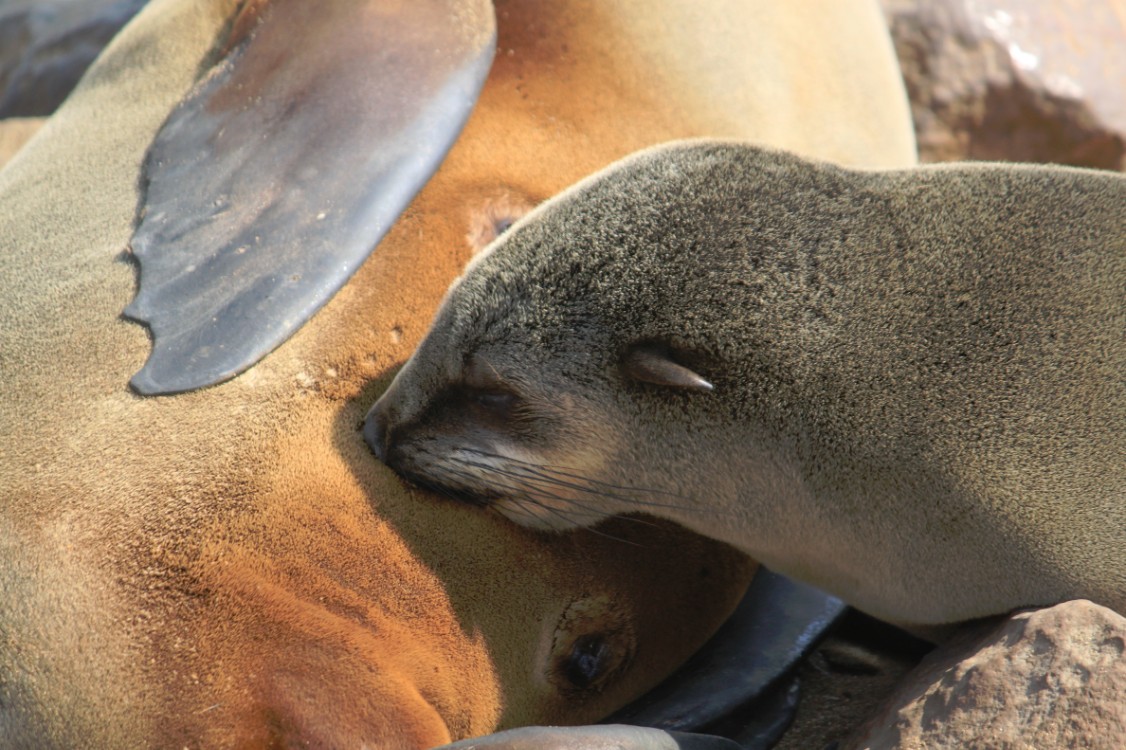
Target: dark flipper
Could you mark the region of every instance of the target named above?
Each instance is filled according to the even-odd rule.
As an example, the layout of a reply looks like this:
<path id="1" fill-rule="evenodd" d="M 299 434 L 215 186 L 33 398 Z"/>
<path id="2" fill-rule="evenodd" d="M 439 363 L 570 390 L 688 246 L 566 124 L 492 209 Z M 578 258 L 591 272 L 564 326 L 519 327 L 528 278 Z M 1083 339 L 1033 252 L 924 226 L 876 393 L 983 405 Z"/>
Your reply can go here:
<path id="1" fill-rule="evenodd" d="M 146 193 L 131 249 L 140 263 L 140 289 L 125 315 L 150 325 L 154 341 L 152 355 L 130 383 L 143 394 L 175 393 L 221 382 L 243 371 L 288 338 L 345 283 L 438 166 L 468 117 L 491 63 L 495 44 L 495 23 L 490 0 L 342 0 L 332 3 L 274 0 L 263 9 L 257 27 L 170 116 L 150 150 L 146 165 Z"/>
<path id="2" fill-rule="evenodd" d="M 741 706 L 759 697 L 809 652 L 820 637 L 845 609 L 840 601 L 818 590 L 760 568 L 738 608 L 712 639 L 675 674 L 648 694 L 608 718 L 608 722 L 634 724 L 671 730 L 690 731 L 708 727 Z"/>
<path id="3" fill-rule="evenodd" d="M 574 727 L 527 727 L 509 730 L 484 737 L 465 740 L 444 746 L 443 750 L 587 750 L 742 750 L 738 744 L 730 740 L 714 736 L 672 733 L 657 729 L 618 725 L 599 725 Z"/>
<path id="4" fill-rule="evenodd" d="M 785 676 L 754 700 L 737 709 L 731 714 L 701 730 L 710 733 L 734 739 L 745 750 L 767 750 L 774 747 L 794 722 L 801 692 L 801 686 L 797 674 Z"/>

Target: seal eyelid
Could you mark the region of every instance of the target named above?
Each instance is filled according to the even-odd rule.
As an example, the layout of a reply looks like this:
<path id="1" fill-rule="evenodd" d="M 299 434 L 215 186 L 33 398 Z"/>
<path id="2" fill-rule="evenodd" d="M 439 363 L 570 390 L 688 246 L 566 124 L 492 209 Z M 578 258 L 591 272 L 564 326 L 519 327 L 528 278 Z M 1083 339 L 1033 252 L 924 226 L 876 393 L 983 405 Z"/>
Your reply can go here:
<path id="1" fill-rule="evenodd" d="M 635 380 L 656 385 L 701 392 L 710 392 L 715 388 L 710 382 L 689 368 L 674 361 L 661 347 L 651 344 L 635 344 L 626 352 L 621 361 L 623 372 L 629 377 Z"/>
<path id="2" fill-rule="evenodd" d="M 509 391 L 501 390 L 491 390 L 467 388 L 468 393 L 475 403 L 481 406 L 494 411 L 507 411 L 512 409 L 517 402 L 518 398 L 515 394 Z"/>

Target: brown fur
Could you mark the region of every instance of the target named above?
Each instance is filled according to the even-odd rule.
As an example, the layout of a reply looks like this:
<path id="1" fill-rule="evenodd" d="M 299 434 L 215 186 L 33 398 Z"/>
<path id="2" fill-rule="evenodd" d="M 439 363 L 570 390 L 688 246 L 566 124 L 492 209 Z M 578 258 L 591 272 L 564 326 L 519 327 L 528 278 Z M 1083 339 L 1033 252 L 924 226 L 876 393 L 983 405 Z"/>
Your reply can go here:
<path id="1" fill-rule="evenodd" d="M 448 160 L 356 277 L 290 342 L 230 384 L 170 398 L 140 399 L 125 387 L 150 350 L 145 330 L 118 317 L 135 291 L 134 270 L 120 258 L 132 230 L 141 160 L 163 117 L 206 68 L 209 50 L 221 50 L 235 2 L 156 1 L 119 37 L 72 98 L 0 177 L 0 242 L 4 242 L 0 307 L 0 704 L 6 712 L 0 735 L 10 745 L 106 747 L 200 745 L 249 747 L 288 743 L 419 747 L 518 723 L 592 721 L 670 672 L 732 607 L 752 568 L 731 551 L 676 531 L 627 523 L 607 531 L 636 545 L 583 533 L 548 539 L 450 504 L 425 501 L 371 461 L 355 427 L 389 373 L 417 343 L 443 290 L 467 258 L 465 217 L 503 190 L 535 202 L 635 149 L 664 139 L 708 133 L 787 138 L 787 145 L 878 164 L 910 161 L 911 143 L 905 105 L 874 5 L 812 15 L 839 22 L 811 36 L 790 17 L 777 27 L 778 52 L 729 63 L 704 86 L 677 70 L 689 40 L 709 39 L 710 54 L 747 48 L 730 24 L 766 31 L 727 14 L 672 25 L 660 35 L 630 25 L 684 12 L 635 3 L 498 3 L 499 55 L 476 112 Z M 553 672 L 564 614 L 587 600 L 614 602 L 613 618 L 631 621 L 633 662 L 598 692 L 567 692 Z M 811 85 L 774 90 L 771 75 L 783 72 Z M 720 94 L 733 86 L 748 93 L 725 109 Z M 675 545 L 690 565 L 662 553 Z M 820 35 L 820 55 L 802 46 Z"/>

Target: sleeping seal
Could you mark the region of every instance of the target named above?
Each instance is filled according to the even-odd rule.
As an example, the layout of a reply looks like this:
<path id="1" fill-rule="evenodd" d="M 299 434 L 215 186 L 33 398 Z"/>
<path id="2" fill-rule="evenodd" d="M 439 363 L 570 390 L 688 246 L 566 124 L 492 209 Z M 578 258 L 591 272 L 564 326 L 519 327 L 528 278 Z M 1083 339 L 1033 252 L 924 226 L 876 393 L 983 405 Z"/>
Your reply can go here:
<path id="1" fill-rule="evenodd" d="M 732 142 L 688 141 L 651 149 L 627 158 L 534 210 L 474 260 L 448 293 L 426 338 L 367 417 L 364 435 L 377 456 L 406 478 L 449 495 L 493 508 L 518 523 L 547 530 L 592 524 L 612 514 L 653 513 L 734 545 L 780 572 L 822 587 L 876 617 L 909 626 L 939 625 L 1082 596 L 1126 613 L 1126 178 L 1115 173 L 1026 165 L 965 164 L 892 171 L 854 171 Z"/>

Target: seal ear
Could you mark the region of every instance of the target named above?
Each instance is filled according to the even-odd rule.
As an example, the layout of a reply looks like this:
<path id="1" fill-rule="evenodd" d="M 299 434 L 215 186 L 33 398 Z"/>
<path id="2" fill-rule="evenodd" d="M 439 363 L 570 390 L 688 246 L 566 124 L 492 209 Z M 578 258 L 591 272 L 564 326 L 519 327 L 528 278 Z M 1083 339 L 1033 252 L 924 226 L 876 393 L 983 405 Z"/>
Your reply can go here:
<path id="1" fill-rule="evenodd" d="M 706 392 L 713 390 L 713 385 L 694 371 L 674 361 L 662 347 L 651 344 L 633 344 L 623 357 L 621 363 L 624 374 L 635 380 L 662 386 Z"/>

